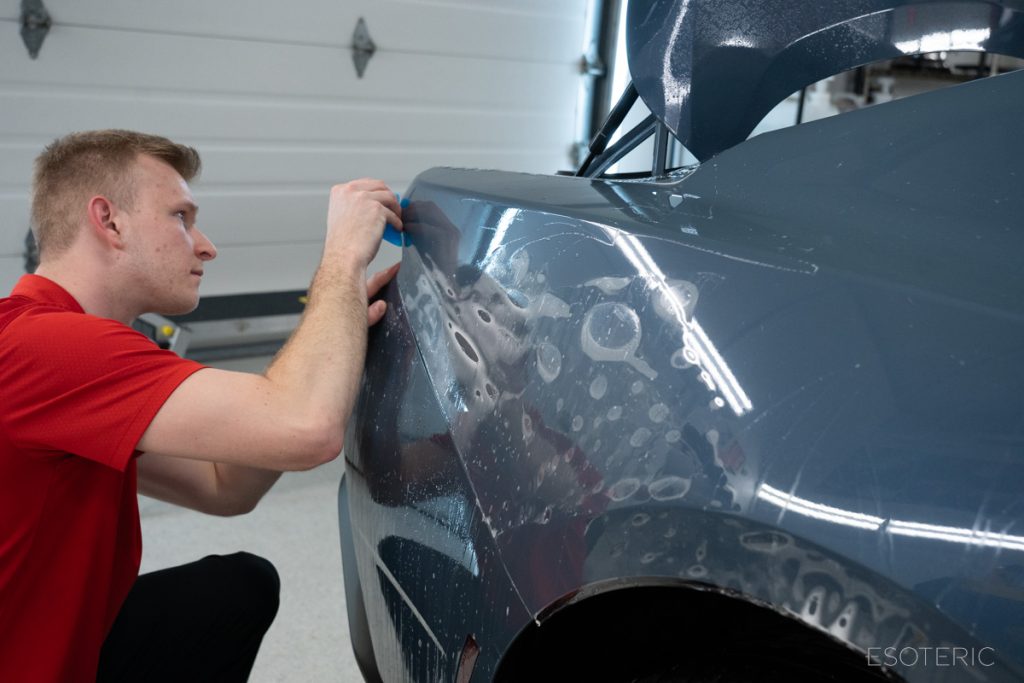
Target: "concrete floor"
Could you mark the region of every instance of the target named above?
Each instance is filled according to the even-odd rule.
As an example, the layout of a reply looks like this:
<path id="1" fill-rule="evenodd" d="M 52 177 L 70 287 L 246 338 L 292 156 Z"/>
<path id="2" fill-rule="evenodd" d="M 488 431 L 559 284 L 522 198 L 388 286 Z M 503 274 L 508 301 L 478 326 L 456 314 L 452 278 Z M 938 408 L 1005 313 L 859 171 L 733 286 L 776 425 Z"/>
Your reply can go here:
<path id="1" fill-rule="evenodd" d="M 251 514 L 233 518 L 212 517 L 140 496 L 144 548 L 141 571 L 145 572 L 189 562 L 209 554 L 227 554 L 243 549 L 273 561 L 282 581 L 280 612 L 266 637 L 250 678 L 253 683 L 286 682 L 354 682 L 362 680 L 352 654 L 346 617 L 335 497 L 343 469 L 342 457 L 331 463 L 308 472 L 286 473 Z M 269 356 L 212 363 L 218 367 L 246 371 L 261 371 L 270 360 Z"/>

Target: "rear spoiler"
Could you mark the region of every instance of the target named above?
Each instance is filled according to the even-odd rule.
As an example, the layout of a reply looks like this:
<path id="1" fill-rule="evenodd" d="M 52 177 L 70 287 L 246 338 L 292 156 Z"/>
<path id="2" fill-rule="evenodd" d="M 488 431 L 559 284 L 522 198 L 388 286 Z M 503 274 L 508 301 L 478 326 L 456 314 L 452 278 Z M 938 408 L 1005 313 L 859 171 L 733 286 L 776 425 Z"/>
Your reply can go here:
<path id="1" fill-rule="evenodd" d="M 784 0 L 630 0 L 627 11 L 627 46 L 629 66 L 636 91 L 657 119 L 701 162 L 745 140 L 764 116 L 784 98 L 828 76 L 876 61 L 917 54 L 955 50 L 977 50 L 1024 58 L 1024 0 Z"/>

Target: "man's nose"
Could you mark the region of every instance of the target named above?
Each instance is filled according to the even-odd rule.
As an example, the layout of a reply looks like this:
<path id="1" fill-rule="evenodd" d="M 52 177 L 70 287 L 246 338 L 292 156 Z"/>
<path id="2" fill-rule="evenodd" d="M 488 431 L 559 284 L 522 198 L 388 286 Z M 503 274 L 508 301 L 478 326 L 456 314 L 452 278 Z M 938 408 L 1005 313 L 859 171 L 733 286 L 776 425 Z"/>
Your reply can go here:
<path id="1" fill-rule="evenodd" d="M 193 229 L 197 237 L 195 241 L 195 250 L 200 259 L 204 261 L 209 261 L 215 258 L 217 254 L 217 249 L 210 239 L 202 232 L 196 228 Z"/>

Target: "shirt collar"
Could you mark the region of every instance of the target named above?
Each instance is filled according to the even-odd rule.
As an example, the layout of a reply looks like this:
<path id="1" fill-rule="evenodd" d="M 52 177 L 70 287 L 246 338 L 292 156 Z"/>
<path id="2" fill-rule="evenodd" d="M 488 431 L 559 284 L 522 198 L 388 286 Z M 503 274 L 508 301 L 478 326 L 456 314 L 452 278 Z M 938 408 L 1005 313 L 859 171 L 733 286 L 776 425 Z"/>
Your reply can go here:
<path id="1" fill-rule="evenodd" d="M 26 274 L 21 277 L 11 293 L 12 297 L 24 297 L 40 303 L 46 303 L 75 312 L 84 313 L 83 309 L 73 296 L 58 284 L 47 278 L 33 274 Z"/>

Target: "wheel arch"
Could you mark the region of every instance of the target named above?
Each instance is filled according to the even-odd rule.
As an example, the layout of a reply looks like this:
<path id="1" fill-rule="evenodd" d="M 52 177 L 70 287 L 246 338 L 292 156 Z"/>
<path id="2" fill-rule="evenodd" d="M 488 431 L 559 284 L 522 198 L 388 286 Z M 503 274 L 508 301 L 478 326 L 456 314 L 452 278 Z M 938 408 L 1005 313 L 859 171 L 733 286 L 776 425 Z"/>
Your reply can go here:
<path id="1" fill-rule="evenodd" d="M 901 679 L 837 638 L 767 604 L 727 590 L 694 582 L 653 577 L 602 581 L 593 584 L 549 608 L 520 632 L 499 662 L 494 681 L 502 683 L 524 680 L 603 680 L 607 681 L 660 680 L 683 681 L 716 680 L 724 673 L 739 674 L 748 669 L 761 680 L 785 680 L 793 675 L 828 672 L 838 681 L 897 681 Z"/>

